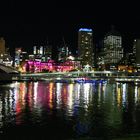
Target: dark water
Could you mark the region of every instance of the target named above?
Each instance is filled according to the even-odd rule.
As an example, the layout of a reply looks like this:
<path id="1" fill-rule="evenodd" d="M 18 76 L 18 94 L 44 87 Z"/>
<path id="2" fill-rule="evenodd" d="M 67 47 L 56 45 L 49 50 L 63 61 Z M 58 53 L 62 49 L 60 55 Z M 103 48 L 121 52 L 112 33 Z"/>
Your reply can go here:
<path id="1" fill-rule="evenodd" d="M 137 86 L 130 84 L 123 83 L 105 84 L 97 84 L 97 85 L 89 83 L 81 84 L 52 83 L 40 82 L 22 82 L 20 83 L 15 83 L 3 85 L 0 86 L 0 134 L 3 139 L 37 139 L 56 139 L 60 140 L 62 139 L 71 140 L 80 138 L 93 139 L 111 139 L 116 137 L 120 137 L 125 135 L 136 134 L 140 134 L 140 87 L 138 84 Z"/>

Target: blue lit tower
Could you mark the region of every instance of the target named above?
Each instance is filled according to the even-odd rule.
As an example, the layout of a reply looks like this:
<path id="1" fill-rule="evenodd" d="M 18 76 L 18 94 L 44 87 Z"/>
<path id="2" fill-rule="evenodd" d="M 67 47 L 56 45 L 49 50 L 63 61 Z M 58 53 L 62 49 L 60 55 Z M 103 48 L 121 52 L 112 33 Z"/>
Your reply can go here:
<path id="1" fill-rule="evenodd" d="M 81 62 L 81 64 L 84 68 L 85 65 L 90 65 L 92 68 L 93 64 L 93 56 L 94 58 L 93 49 L 93 34 L 92 29 L 82 28 L 80 28 L 78 32 L 78 55 Z"/>

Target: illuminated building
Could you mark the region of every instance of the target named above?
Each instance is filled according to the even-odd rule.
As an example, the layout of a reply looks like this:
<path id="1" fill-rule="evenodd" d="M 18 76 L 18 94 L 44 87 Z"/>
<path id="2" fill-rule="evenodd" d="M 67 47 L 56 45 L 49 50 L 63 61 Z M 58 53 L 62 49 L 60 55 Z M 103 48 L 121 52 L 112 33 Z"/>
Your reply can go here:
<path id="1" fill-rule="evenodd" d="M 138 71 L 140 71 L 140 39 L 136 39 L 134 40 L 133 51 L 133 61 L 132 61 L 135 66 L 138 67 Z"/>
<path id="2" fill-rule="evenodd" d="M 3 61 L 1 62 L 7 66 L 12 66 L 13 62 L 13 61 L 12 57 L 8 54 L 4 54 L 3 57 Z"/>
<path id="3" fill-rule="evenodd" d="M 63 41 L 61 45 L 58 49 L 58 61 L 61 62 L 65 62 L 67 58 L 67 56 L 68 58 L 70 54 L 71 56 L 71 51 L 68 49 L 70 48 L 69 45 L 65 43 L 65 40 L 63 36 L 63 39 L 62 37 Z"/>
<path id="4" fill-rule="evenodd" d="M 127 65 L 135 67 L 136 65 L 136 45 L 138 40 L 135 39 L 133 43 L 133 46 L 132 51 L 126 54 L 126 58 L 127 64 L 126 62 Z"/>
<path id="5" fill-rule="evenodd" d="M 16 48 L 15 51 L 15 66 L 19 66 L 20 64 L 20 55 L 22 50 L 20 49 L 22 48 Z"/>
<path id="6" fill-rule="evenodd" d="M 10 49 L 5 47 L 5 42 L 4 38 L 1 37 L 0 40 L 0 63 L 2 63 L 6 65 L 7 66 L 12 66 L 13 61 L 11 56 L 10 55 L 9 50 Z"/>
<path id="7" fill-rule="evenodd" d="M 69 71 L 73 69 L 74 69 L 76 62 L 75 64 L 75 59 L 72 55 L 71 51 L 69 49 L 69 45 L 65 43 L 65 41 L 63 38 L 63 43 L 58 49 L 58 63 L 56 67 L 56 71 Z"/>
<path id="8" fill-rule="evenodd" d="M 44 48 L 43 46 L 34 46 L 33 49 L 33 54 L 36 55 L 43 55 L 45 53 Z"/>
<path id="9" fill-rule="evenodd" d="M 48 60 L 52 59 L 52 46 L 51 45 L 47 45 L 45 49 L 45 56 L 46 60 Z"/>
<path id="10" fill-rule="evenodd" d="M 27 61 L 29 57 L 27 53 L 27 52 L 22 51 L 22 48 L 15 48 L 15 60 L 14 65 L 18 70 L 22 72 L 25 71 L 23 67 L 26 62 Z"/>
<path id="11" fill-rule="evenodd" d="M 20 55 L 20 62 L 22 62 L 26 61 L 28 57 L 28 53 L 24 51 L 22 51 Z"/>
<path id="12" fill-rule="evenodd" d="M 112 68 L 113 70 L 113 66 L 117 65 L 121 60 L 123 57 L 122 39 L 122 38 L 118 32 L 114 30 L 114 28 L 112 28 L 112 30 L 105 35 L 104 40 L 103 55 L 104 64 L 107 64 L 111 70 Z"/>
<path id="13" fill-rule="evenodd" d="M 81 64 L 83 67 L 88 64 L 88 65 L 93 66 L 93 59 L 94 55 L 93 50 L 93 33 L 92 29 L 82 28 L 80 28 L 78 32 L 78 55 L 81 62 Z"/>
<path id="14" fill-rule="evenodd" d="M 58 55 L 58 61 L 64 62 L 65 60 L 66 62 L 66 59 L 69 55 L 69 51 L 70 53 L 68 46 L 64 47 L 66 46 L 59 48 L 58 51 L 59 52 Z"/>
<path id="15" fill-rule="evenodd" d="M 5 42 L 4 38 L 1 37 L 0 40 L 0 62 L 3 63 L 3 57 L 5 53 Z"/>
<path id="16" fill-rule="evenodd" d="M 52 46 L 48 45 L 46 46 L 34 46 L 33 49 L 33 54 L 35 55 L 35 59 L 39 59 L 40 61 L 44 61 L 44 62 L 51 59 L 52 57 Z"/>

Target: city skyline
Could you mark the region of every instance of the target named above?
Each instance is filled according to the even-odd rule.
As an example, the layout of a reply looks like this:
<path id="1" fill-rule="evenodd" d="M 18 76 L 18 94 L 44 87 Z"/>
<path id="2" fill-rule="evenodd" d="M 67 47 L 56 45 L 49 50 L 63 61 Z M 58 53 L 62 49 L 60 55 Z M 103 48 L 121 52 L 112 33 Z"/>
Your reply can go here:
<path id="1" fill-rule="evenodd" d="M 19 47 L 28 48 L 34 45 L 41 45 L 46 43 L 47 41 L 55 47 L 63 42 L 62 39 L 64 36 L 66 43 L 71 45 L 73 49 L 77 48 L 78 46 L 77 42 L 78 38 L 78 34 L 77 33 L 80 28 L 93 28 L 93 35 L 94 39 L 98 42 L 99 40 L 103 39 L 104 35 L 110 30 L 110 26 L 114 25 L 117 31 L 119 31 L 124 39 L 124 47 L 132 47 L 132 39 L 136 37 L 140 37 L 140 17 L 137 10 L 137 3 L 123 2 L 119 2 L 115 3 L 107 1 L 105 2 L 96 2 L 92 3 L 88 0 L 85 4 L 79 1 L 77 3 L 70 1 L 65 2 L 63 1 L 59 2 L 55 1 L 50 1 L 46 3 L 40 2 L 35 2 L 31 1 L 27 3 L 27 2 L 13 0 L 9 2 L 2 2 L 2 6 L 0 11 L 1 13 L 0 36 L 4 37 L 6 41 L 6 46 L 11 48 L 15 47 Z"/>

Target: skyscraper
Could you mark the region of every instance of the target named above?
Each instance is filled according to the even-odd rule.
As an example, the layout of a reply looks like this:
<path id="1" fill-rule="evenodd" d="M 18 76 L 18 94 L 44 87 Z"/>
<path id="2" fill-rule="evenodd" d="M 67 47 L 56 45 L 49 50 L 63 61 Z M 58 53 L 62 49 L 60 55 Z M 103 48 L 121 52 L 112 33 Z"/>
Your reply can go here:
<path id="1" fill-rule="evenodd" d="M 119 64 L 119 63 L 123 57 L 123 53 L 122 42 L 122 38 L 120 34 L 112 28 L 112 30 L 105 35 L 104 40 L 103 56 L 104 64 L 109 65 L 110 68 L 115 65 Z"/>
<path id="2" fill-rule="evenodd" d="M 34 46 L 33 49 L 33 53 L 35 56 L 35 58 L 37 58 L 43 61 L 48 61 L 46 60 L 52 59 L 52 46 L 47 44 L 46 46 Z"/>
<path id="3" fill-rule="evenodd" d="M 85 65 L 88 65 L 93 66 L 93 59 L 94 55 L 93 52 L 93 33 L 92 29 L 82 28 L 80 28 L 78 32 L 78 55 L 81 62 L 81 64 L 84 68 Z"/>
<path id="4" fill-rule="evenodd" d="M 137 48 L 135 47 L 139 45 L 137 45 L 138 43 L 138 39 L 135 39 L 133 43 L 133 47 L 131 51 L 127 54 L 126 60 L 127 64 L 127 65 L 131 66 L 130 65 L 134 67 L 136 67 L 136 50 Z"/>
<path id="5" fill-rule="evenodd" d="M 140 67 L 140 39 L 136 39 L 134 40 L 133 51 L 133 58 L 135 62 L 135 66 Z"/>
<path id="6" fill-rule="evenodd" d="M 68 47 L 69 46 L 63 46 L 65 47 L 60 47 L 58 50 L 58 61 L 65 62 L 67 57 L 70 56 L 68 55 L 72 53 L 70 51 Z"/>

